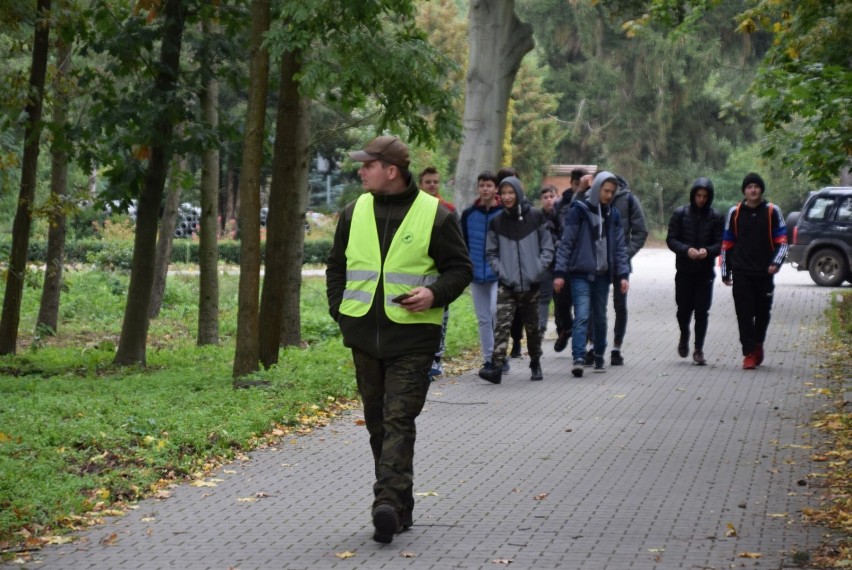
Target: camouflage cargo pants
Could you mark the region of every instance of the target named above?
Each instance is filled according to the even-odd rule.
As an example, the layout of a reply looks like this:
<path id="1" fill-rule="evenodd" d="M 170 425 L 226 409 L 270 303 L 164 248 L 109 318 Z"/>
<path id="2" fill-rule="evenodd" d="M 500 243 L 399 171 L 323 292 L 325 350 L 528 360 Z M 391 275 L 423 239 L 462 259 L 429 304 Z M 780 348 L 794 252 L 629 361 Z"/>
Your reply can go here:
<path id="1" fill-rule="evenodd" d="M 520 312 L 527 338 L 527 344 L 529 356 L 533 360 L 539 359 L 542 355 L 541 344 L 541 332 L 539 325 L 538 290 L 520 292 L 516 292 L 500 284 L 498 288 L 495 327 L 495 343 L 492 361 L 496 367 L 501 367 L 506 359 L 511 326 L 516 310 Z"/>
<path id="2" fill-rule="evenodd" d="M 394 507 L 403 521 L 410 520 L 414 505 L 413 488 L 413 461 L 416 432 L 415 420 L 422 410 L 430 384 L 428 373 L 434 358 L 434 354 L 417 354 L 388 359 L 375 358 L 357 349 L 353 349 L 357 386 L 363 402 L 365 420 L 375 464 L 374 507 L 383 504 L 388 504 Z"/>

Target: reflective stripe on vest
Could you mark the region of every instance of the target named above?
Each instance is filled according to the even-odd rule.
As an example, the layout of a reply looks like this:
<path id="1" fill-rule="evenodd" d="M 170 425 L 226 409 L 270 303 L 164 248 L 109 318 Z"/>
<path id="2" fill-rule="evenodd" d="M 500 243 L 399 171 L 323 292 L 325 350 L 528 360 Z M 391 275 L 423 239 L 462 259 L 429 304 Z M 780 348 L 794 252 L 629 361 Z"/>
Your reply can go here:
<path id="1" fill-rule="evenodd" d="M 357 200 L 353 213 L 346 253 L 347 263 L 346 284 L 340 309 L 341 314 L 354 317 L 364 316 L 372 305 L 378 286 L 379 274 L 383 276 L 384 290 L 384 308 L 389 319 L 400 324 L 442 324 L 443 308 L 433 308 L 420 312 L 409 312 L 390 300 L 416 287 L 429 285 L 435 282 L 439 275 L 434 261 L 428 254 L 432 230 L 439 203 L 437 199 L 421 191 L 411 206 L 392 240 L 387 256 L 382 266 L 380 245 L 373 206 L 373 194 L 365 193 Z"/>

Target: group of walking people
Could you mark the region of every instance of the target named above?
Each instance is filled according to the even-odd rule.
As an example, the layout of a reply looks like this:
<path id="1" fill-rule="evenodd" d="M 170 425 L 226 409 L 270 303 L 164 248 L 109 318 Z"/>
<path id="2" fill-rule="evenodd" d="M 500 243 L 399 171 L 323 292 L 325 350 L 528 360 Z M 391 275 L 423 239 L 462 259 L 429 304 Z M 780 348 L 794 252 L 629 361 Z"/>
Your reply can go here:
<path id="1" fill-rule="evenodd" d="M 478 376 L 498 385 L 508 368 L 507 353 L 512 322 L 519 319 L 526 333 L 532 380 L 542 380 L 542 337 L 548 321 L 550 300 L 555 300 L 556 352 L 563 351 L 571 339 L 574 376 L 581 377 L 586 365 L 603 372 L 607 339 L 606 310 L 610 286 L 614 286 L 615 329 L 610 365 L 624 365 L 621 349 L 625 334 L 631 258 L 642 248 L 648 235 L 641 206 L 624 179 L 606 170 L 590 175 L 580 170 L 572 172 L 571 188 L 557 200 L 555 188 L 542 188 L 542 209 L 530 205 L 522 183 L 512 168 L 480 173 L 477 183 L 478 199 L 460 214 L 440 197 L 435 169 L 426 169 L 416 181 L 410 170 L 409 148 L 396 136 L 380 136 L 349 156 L 362 164 L 358 171 L 365 192 L 341 212 L 327 264 L 328 311 L 341 329 L 344 345 L 351 349 L 376 472 L 371 513 L 375 542 L 386 543 L 413 525 L 413 462 L 416 419 L 425 403 L 431 377 L 440 366 L 449 306 L 470 285 L 485 363 Z M 721 254 L 722 281 L 733 289 L 746 370 L 760 365 L 772 301 L 773 277 L 786 256 L 786 231 L 780 209 L 762 199 L 766 186 L 757 174 L 749 174 L 743 182 L 744 200 L 729 211 L 723 228 L 720 216 L 712 209 L 713 185 L 706 177 L 697 179 L 690 192 L 690 204 L 675 211 L 670 222 L 667 243 L 677 256 L 676 297 L 680 329 L 679 356 L 688 356 L 691 318 L 695 316 L 693 362 L 704 365 L 703 347 L 714 277 L 714 259 Z"/>

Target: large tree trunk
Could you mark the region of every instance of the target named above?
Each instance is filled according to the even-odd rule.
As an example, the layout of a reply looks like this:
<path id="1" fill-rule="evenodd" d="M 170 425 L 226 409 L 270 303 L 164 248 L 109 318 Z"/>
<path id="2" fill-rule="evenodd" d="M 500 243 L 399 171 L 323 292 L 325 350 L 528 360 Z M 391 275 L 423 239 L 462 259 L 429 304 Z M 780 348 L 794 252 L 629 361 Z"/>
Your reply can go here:
<path id="1" fill-rule="evenodd" d="M 159 211 L 163 195 L 171 144 L 177 113 L 170 108 L 155 119 L 156 144 L 152 141 L 151 154 L 142 189 L 138 202 L 134 249 L 127 300 L 119 343 L 114 361 L 116 365 L 145 364 L 148 326 L 148 311 L 153 283 Z M 171 96 L 177 82 L 184 24 L 184 14 L 181 0 L 165 0 L 164 21 L 159 70 L 156 78 L 155 93 L 164 106 L 180 104 Z"/>
<path id="2" fill-rule="evenodd" d="M 56 334 L 58 328 L 58 316 L 63 275 L 64 252 L 66 233 L 66 205 L 68 170 L 68 154 L 66 150 L 67 141 L 64 135 L 56 135 L 51 148 L 51 175 L 48 241 L 44 281 L 36 329 L 42 333 Z M 56 43 L 57 70 L 53 82 L 54 101 L 52 119 L 57 133 L 63 133 L 67 122 L 68 102 L 67 89 L 65 85 L 70 70 L 71 58 L 71 45 L 60 38 Z"/>
<path id="3" fill-rule="evenodd" d="M 264 127 L 269 73 L 269 54 L 263 43 L 263 36 L 270 26 L 270 0 L 253 0 L 251 8 L 252 14 L 252 31 L 250 67 L 250 80 L 241 173 L 239 180 L 240 210 L 240 265 L 237 334 L 233 371 L 233 378 L 239 378 L 257 370 L 259 357 L 258 325 L 260 254 L 260 178 L 263 155 Z"/>
<path id="4" fill-rule="evenodd" d="M 27 116 L 18 203 L 13 225 L 12 244 L 6 282 L 2 314 L 0 318 L 0 355 L 16 353 L 17 338 L 30 233 L 32 222 L 32 210 L 35 194 L 44 90 L 49 48 L 49 14 L 51 7 L 51 0 L 38 0 L 31 67 L 29 81 L 30 97 L 26 107 Z"/>
<path id="5" fill-rule="evenodd" d="M 508 118 L 507 109 L 513 83 L 523 57 L 534 48 L 531 25 L 520 22 L 514 11 L 515 0 L 471 0 L 469 12 L 469 65 L 466 83 L 466 94 L 463 124 L 463 141 L 456 170 L 454 195 L 456 204 L 460 209 L 471 203 L 476 196 L 476 180 L 479 173 L 485 169 L 495 171 L 502 166 L 502 146 Z"/>
<path id="6" fill-rule="evenodd" d="M 199 221 L 199 308 L 197 342 L 198 346 L 217 345 L 219 341 L 218 312 L 219 289 L 218 276 L 218 230 L 217 226 L 218 210 L 219 180 L 220 176 L 218 142 L 216 147 L 205 149 L 202 162 L 201 187 L 201 217 Z M 212 132 L 218 128 L 218 100 L 219 88 L 210 54 L 204 53 L 202 67 L 205 78 L 201 98 L 203 121 Z M 215 24 L 205 19 L 202 24 L 203 35 L 210 37 L 215 31 Z"/>
<path id="7" fill-rule="evenodd" d="M 172 253 L 174 236 L 180 203 L 182 179 L 187 168 L 186 158 L 175 156 L 171 173 L 162 216 L 160 222 L 159 232 L 156 247 L 154 277 L 148 314 L 150 319 L 154 319 L 158 317 L 162 307 L 162 303 L 167 282 L 167 277 Z"/>
<path id="8" fill-rule="evenodd" d="M 278 361 L 279 346 L 284 345 L 298 345 L 300 341 L 300 316 L 299 307 L 304 238 L 305 209 L 307 200 L 307 178 L 309 162 L 309 102 L 299 94 L 296 75 L 301 69 L 301 52 L 285 52 L 282 56 L 272 178 L 267 221 L 267 244 L 265 258 L 265 274 L 261 299 L 260 326 L 260 360 L 267 369 Z M 282 337 L 282 331 L 286 325 L 287 337 Z"/>

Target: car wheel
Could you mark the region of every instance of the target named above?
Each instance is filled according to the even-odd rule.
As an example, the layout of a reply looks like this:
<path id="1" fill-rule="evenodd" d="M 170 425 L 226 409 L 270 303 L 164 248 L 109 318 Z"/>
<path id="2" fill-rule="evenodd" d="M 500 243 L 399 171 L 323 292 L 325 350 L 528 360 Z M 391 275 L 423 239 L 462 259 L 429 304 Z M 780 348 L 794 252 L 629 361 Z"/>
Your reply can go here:
<path id="1" fill-rule="evenodd" d="M 831 249 L 822 249 L 815 252 L 811 257 L 809 264 L 809 272 L 812 279 L 817 285 L 833 287 L 841 284 L 847 275 L 846 261 L 838 251 Z"/>

